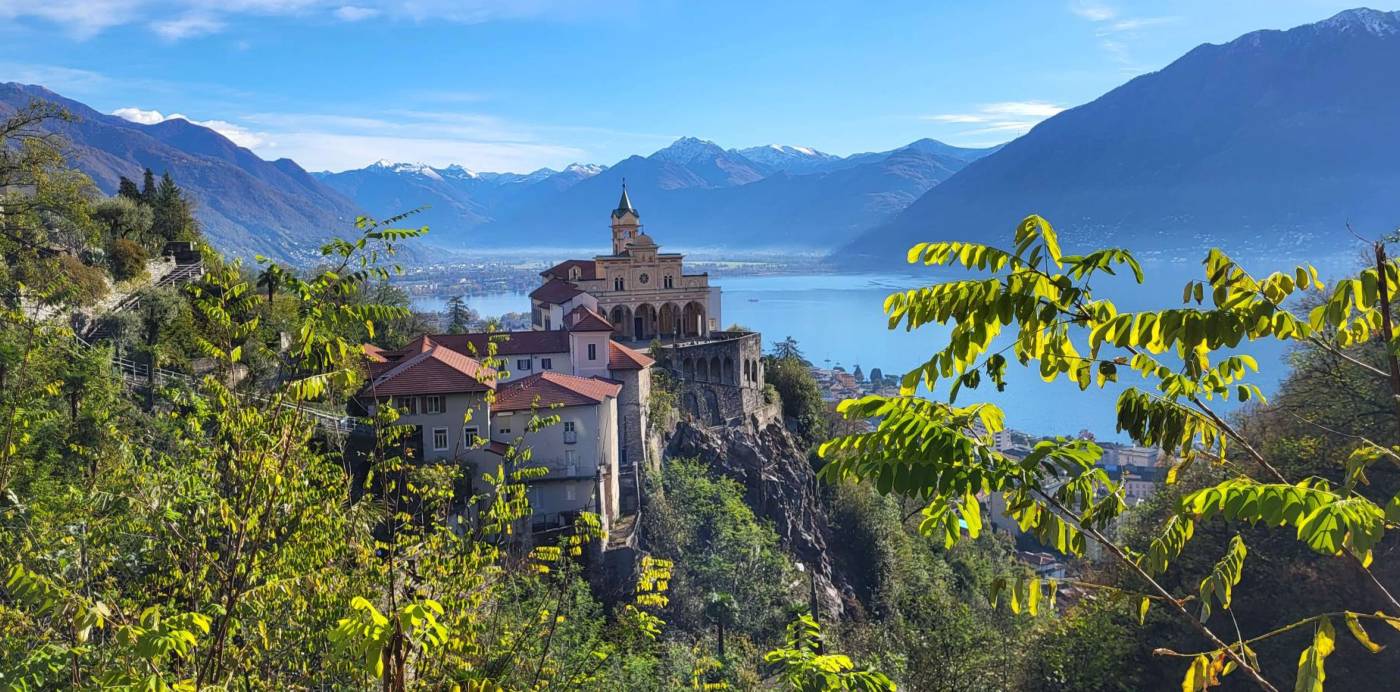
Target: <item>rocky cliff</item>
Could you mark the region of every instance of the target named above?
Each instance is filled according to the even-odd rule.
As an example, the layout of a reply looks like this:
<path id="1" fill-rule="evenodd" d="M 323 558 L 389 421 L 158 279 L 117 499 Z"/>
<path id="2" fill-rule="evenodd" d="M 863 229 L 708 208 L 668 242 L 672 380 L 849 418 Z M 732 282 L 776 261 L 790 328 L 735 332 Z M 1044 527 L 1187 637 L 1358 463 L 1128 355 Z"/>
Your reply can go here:
<path id="1" fill-rule="evenodd" d="M 841 618 L 854 593 L 843 576 L 835 572 L 828 550 L 830 528 L 816 489 L 817 479 L 800 445 L 780 423 L 774 423 L 755 431 L 748 428 L 724 428 L 702 429 L 681 421 L 666 445 L 665 458 L 692 458 L 707 463 L 715 473 L 734 479 L 746 489 L 745 501 L 757 515 L 771 522 L 789 553 L 814 573 L 818 600 L 829 618 Z"/>

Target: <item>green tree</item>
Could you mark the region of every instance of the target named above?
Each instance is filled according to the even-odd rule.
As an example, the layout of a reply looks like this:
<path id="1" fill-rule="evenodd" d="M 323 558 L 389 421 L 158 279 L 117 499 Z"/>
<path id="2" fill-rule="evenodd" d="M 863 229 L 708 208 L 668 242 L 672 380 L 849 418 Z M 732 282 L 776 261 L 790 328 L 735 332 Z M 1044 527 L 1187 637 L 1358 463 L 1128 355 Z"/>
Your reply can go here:
<path id="1" fill-rule="evenodd" d="M 1374 368 L 1347 352 L 1376 338 L 1393 344 L 1391 293 L 1400 273 L 1378 242 L 1374 266 L 1326 291 L 1313 267 L 1303 266 L 1257 278 L 1218 249 L 1206 254 L 1204 279 L 1186 284 L 1181 307 L 1139 312 L 1122 312 L 1091 285 L 1099 274 L 1125 270 L 1142 283 L 1143 271 L 1130 252 L 1111 248 L 1080 255 L 1063 255 L 1051 224 L 1033 215 L 1017 226 L 1011 250 L 964 242 L 921 243 L 910 250 L 909 261 L 932 266 L 954 263 L 983 275 L 893 295 L 886 303 L 891 327 L 952 324 L 945 346 L 903 379 L 899 397 L 871 396 L 841 404 L 845 416 L 869 420 L 875 429 L 829 440 L 819 451 L 827 461 L 821 472 L 827 480 L 870 479 L 882 492 L 906 494 L 925 500 L 921 530 L 952 545 L 983 527 L 979 495 L 1000 492 L 1010 515 L 1048 547 L 1079 556 L 1093 540 L 1133 577 L 1133 589 L 1107 585 L 1105 590 L 1136 599 L 1143 611 L 1163 607 L 1192 630 L 1202 650 L 1177 654 L 1186 662 L 1184 689 L 1203 689 L 1234 673 L 1263 689 L 1278 689 L 1260 667 L 1255 648 L 1292 631 L 1310 634 L 1298 661 L 1296 689 L 1321 689 L 1326 658 L 1336 649 L 1337 625 L 1343 623 L 1361 647 L 1378 650 L 1364 625 L 1400 625 L 1400 605 L 1370 567 L 1400 500 L 1367 496 L 1365 474 L 1378 460 L 1398 458 L 1395 450 L 1364 439 L 1352 440 L 1348 452 L 1332 461 L 1344 470 L 1339 484 L 1317 477 L 1290 478 L 1244 434 L 1209 405 L 1216 398 L 1260 399 L 1260 390 L 1246 378 L 1258 366 L 1253 358 L 1229 350 L 1257 339 L 1308 342 L 1387 383 L 1400 395 L 1400 367 Z M 1159 446 L 1179 459 L 1168 475 L 1169 484 L 1203 458 L 1224 477 L 1185 496 L 1148 545 L 1132 546 L 1115 539 L 1108 527 L 1126 510 L 1120 488 L 1095 464 L 1102 451 L 1089 440 L 1042 440 L 1024 460 L 997 452 L 988 435 L 1004 428 L 1002 413 L 990 403 L 956 406 L 956 396 L 989 380 L 1000 390 L 1006 386 L 1007 351 L 1050 381 L 1065 378 L 1084 389 L 1118 381 L 1120 369 L 1143 379 L 1152 389 L 1125 387 L 1116 404 L 1119 428 L 1139 444 Z M 1381 611 L 1368 602 L 1338 611 L 1318 611 L 1268 632 L 1240 633 L 1222 628 L 1218 612 L 1230 610 L 1250 552 L 1239 531 L 1258 523 L 1284 528 L 1301 543 L 1345 566 L 1372 587 Z M 1223 525 L 1234 531 L 1221 556 L 1190 594 L 1173 591 L 1163 577 L 1199 528 Z M 999 583 L 1013 610 L 1032 612 L 1055 592 L 1055 585 L 1022 573 Z M 1316 292 L 1322 299 L 1305 316 L 1296 315 L 1282 304 L 1296 293 Z M 918 396 L 920 384 L 932 393 L 940 383 L 947 387 L 946 401 Z"/>
<path id="2" fill-rule="evenodd" d="M 125 239 L 140 243 L 145 242 L 152 226 L 153 216 L 150 208 L 123 195 L 120 195 L 102 200 L 93 206 L 92 217 L 103 226 L 109 239 Z"/>
<path id="3" fill-rule="evenodd" d="M 822 398 L 821 391 L 808 363 L 799 355 L 770 355 L 764 357 L 764 380 L 776 389 L 782 402 L 783 416 L 788 419 L 804 443 L 810 444 L 820 439 L 825 434 L 824 413 L 826 405 Z"/>
<path id="4" fill-rule="evenodd" d="M 772 356 L 777 359 L 788 359 L 795 360 L 810 367 L 810 363 L 805 357 L 800 349 L 797 341 L 792 337 L 788 336 L 784 340 L 773 343 Z"/>
<path id="5" fill-rule="evenodd" d="M 119 176 L 118 196 L 128 199 L 134 202 L 139 202 L 143 199 L 141 193 L 135 182 L 123 176 Z"/>
<path id="6" fill-rule="evenodd" d="M 153 211 L 152 235 L 160 244 L 171 241 L 189 241 L 198 237 L 197 223 L 193 216 L 191 203 L 167 172 L 162 177 L 153 197 L 149 203 Z"/>
<path id="7" fill-rule="evenodd" d="M 143 184 L 141 190 L 141 199 L 148 205 L 154 206 L 158 196 L 158 191 L 153 172 L 150 168 L 145 168 L 143 172 Z"/>
<path id="8" fill-rule="evenodd" d="M 456 294 L 448 299 L 446 305 L 446 313 L 448 324 L 448 332 L 454 334 L 465 333 L 470 330 L 472 324 L 479 319 L 475 311 L 468 308 L 462 296 Z"/>

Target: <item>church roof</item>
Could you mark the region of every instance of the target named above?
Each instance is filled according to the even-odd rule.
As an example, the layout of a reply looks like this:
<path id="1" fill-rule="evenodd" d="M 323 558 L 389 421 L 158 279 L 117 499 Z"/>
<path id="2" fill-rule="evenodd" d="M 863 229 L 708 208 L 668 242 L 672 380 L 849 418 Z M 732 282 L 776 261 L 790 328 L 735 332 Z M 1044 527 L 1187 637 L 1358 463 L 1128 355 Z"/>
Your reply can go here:
<path id="1" fill-rule="evenodd" d="M 629 248 L 634 247 L 641 247 L 654 248 L 658 246 L 653 239 L 646 233 L 641 233 L 629 243 Z"/>
<path id="2" fill-rule="evenodd" d="M 541 273 L 541 277 L 554 278 L 565 280 L 569 280 L 569 271 L 576 267 L 580 270 L 579 281 L 597 280 L 596 262 L 592 260 L 569 259 L 559 263 Z"/>
<path id="3" fill-rule="evenodd" d="M 553 304 L 562 304 L 583 292 L 582 290 L 565 281 L 556 278 L 552 278 L 544 284 L 529 294 L 530 298 Z"/>
<path id="4" fill-rule="evenodd" d="M 624 182 L 621 196 L 618 207 L 612 213 L 613 218 L 619 218 L 628 212 L 639 218 L 639 214 L 630 201 L 625 183 Z"/>

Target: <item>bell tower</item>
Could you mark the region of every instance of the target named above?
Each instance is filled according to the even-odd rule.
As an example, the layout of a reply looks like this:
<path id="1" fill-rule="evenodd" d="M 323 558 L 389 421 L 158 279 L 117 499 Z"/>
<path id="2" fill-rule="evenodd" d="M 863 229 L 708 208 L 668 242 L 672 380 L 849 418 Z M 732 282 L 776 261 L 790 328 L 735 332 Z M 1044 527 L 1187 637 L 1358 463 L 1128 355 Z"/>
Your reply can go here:
<path id="1" fill-rule="evenodd" d="M 639 234 L 641 226 L 639 219 L 639 214 L 630 201 L 624 179 L 622 192 L 618 207 L 611 213 L 611 223 L 613 247 L 613 255 L 621 255 Z"/>

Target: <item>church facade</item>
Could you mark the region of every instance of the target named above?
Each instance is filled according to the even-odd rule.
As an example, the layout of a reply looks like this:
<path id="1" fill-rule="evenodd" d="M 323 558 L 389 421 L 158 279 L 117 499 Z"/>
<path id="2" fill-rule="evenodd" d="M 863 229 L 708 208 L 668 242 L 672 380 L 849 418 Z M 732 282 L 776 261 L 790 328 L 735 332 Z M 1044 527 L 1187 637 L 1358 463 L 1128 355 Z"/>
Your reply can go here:
<path id="1" fill-rule="evenodd" d="M 633 206 L 624 187 L 618 207 L 611 213 L 612 253 L 588 259 L 565 260 L 541 273 L 543 284 L 531 294 L 533 329 L 546 331 L 564 328 L 563 318 L 577 307 L 584 306 L 605 316 L 614 327 L 614 338 L 629 342 L 673 341 L 691 338 L 707 338 L 721 326 L 721 300 L 719 287 L 710 285 L 707 273 L 685 274 L 682 254 L 663 253 L 655 241 L 642 230 L 639 213 Z"/>

